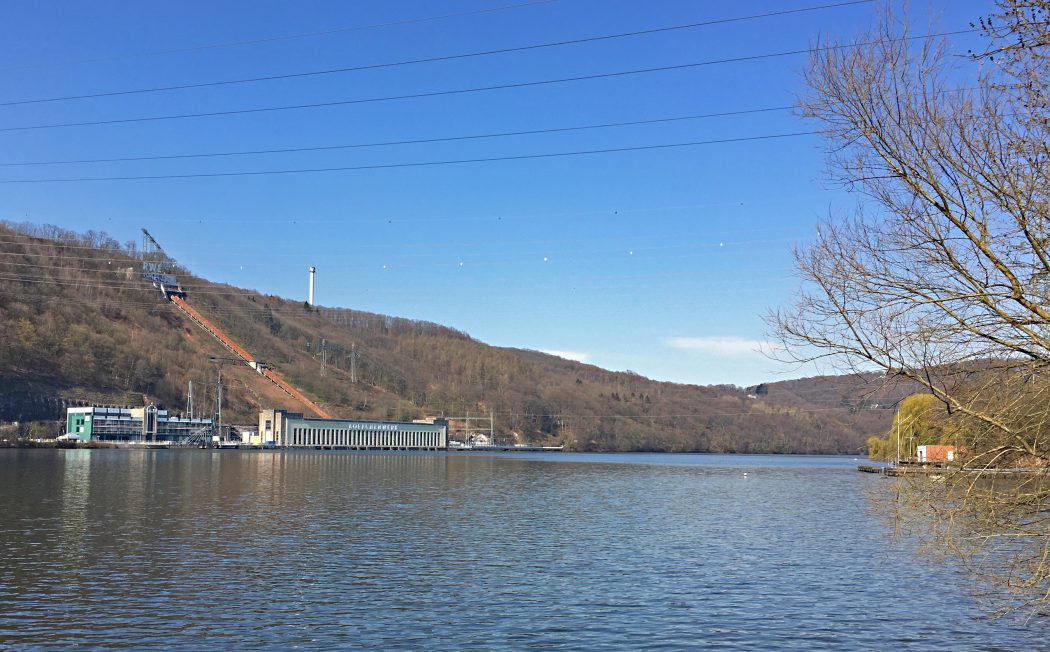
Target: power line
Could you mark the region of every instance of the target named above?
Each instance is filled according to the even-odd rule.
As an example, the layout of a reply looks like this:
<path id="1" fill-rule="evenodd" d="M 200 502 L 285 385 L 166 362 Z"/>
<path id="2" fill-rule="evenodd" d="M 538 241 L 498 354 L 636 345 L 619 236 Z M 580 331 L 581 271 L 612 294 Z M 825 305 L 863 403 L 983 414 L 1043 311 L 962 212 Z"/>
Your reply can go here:
<path id="1" fill-rule="evenodd" d="M 816 51 L 830 51 L 857 47 L 873 43 L 847 44 L 727 58 L 682 64 L 542 80 L 418 93 L 313 103 L 204 112 L 78 122 L 59 123 L 0 128 L 0 132 L 28 131 L 34 130 L 151 122 L 209 117 L 215 117 L 330 107 L 446 96 L 541 86 L 691 69 L 702 67 L 768 59 L 812 53 Z M 970 29 L 912 37 L 907 40 L 940 37 L 972 33 L 978 30 Z"/>
<path id="2" fill-rule="evenodd" d="M 510 416 L 571 419 L 628 419 L 651 420 L 678 418 L 727 417 L 755 415 L 755 410 L 694 413 L 660 414 L 628 414 L 618 413 L 596 414 L 562 414 L 506 413 Z M 157 308 L 180 315 L 168 302 L 136 302 L 124 300 L 98 302 L 94 299 L 76 296 L 48 297 L 24 297 L 22 293 L 0 290 L 0 294 L 19 297 L 35 303 L 66 303 L 79 300 L 96 307 L 107 306 L 116 306 L 128 308 Z M 832 406 L 829 401 L 805 401 L 811 405 L 823 403 L 829 407 L 803 407 L 771 399 L 746 404 L 781 410 L 790 413 L 845 412 L 849 414 L 874 413 L 877 409 L 862 409 L 857 412 L 849 412 L 850 407 L 837 405 Z M 303 314 L 297 307 L 266 309 L 221 308 L 210 306 L 206 309 L 209 314 L 219 314 L 229 316 L 238 316 L 270 313 L 278 316 Z M 340 308 L 321 310 L 343 311 L 370 318 L 383 319 L 387 316 L 372 312 Z M 432 322 L 402 318 L 394 318 L 408 322 L 424 322 L 449 331 L 455 329 Z M 641 377 L 641 383 L 657 383 L 662 382 L 646 377 Z M 601 368 L 603 373 L 615 376 L 623 373 Z M 698 386 L 712 391 L 712 386 Z M 322 315 L 321 319 L 329 319 L 331 315 Z M 785 389 L 783 393 L 794 393 Z M 517 349 L 522 352 L 529 349 Z M 355 326 L 359 329 L 368 327 Z M 333 319 L 332 323 L 338 325 Z"/>
<path id="3" fill-rule="evenodd" d="M 136 265 L 141 263 L 141 259 L 134 254 L 123 251 L 102 250 L 87 246 L 0 240 L 0 256 L 29 256 L 43 258 L 60 258 L 64 260 L 103 264 Z M 629 245 L 648 252 L 659 250 L 663 251 L 683 248 L 694 250 L 699 244 L 676 241 L 672 246 L 647 244 L 645 238 L 621 237 L 613 239 L 604 238 L 599 240 L 607 249 L 599 250 L 604 252 L 619 251 Z M 554 244 L 547 238 L 528 240 L 513 238 L 515 243 L 523 245 L 533 245 L 544 250 L 557 249 L 558 245 L 566 246 L 568 251 L 579 252 L 582 244 L 594 244 L 597 240 L 593 237 L 570 239 L 561 238 Z M 36 247 L 54 248 L 63 251 L 80 249 L 99 252 L 98 256 L 72 256 L 67 253 L 47 254 L 32 250 L 22 251 L 4 250 L 3 245 L 12 245 L 23 248 Z M 789 236 L 741 240 L 722 240 L 722 244 L 747 245 L 795 240 L 803 237 L 796 231 Z M 403 244 L 397 248 L 409 250 L 405 255 L 414 258 L 419 254 L 411 250 L 432 250 L 437 245 L 430 240 L 425 243 Z M 194 248 L 193 252 L 209 252 L 228 253 L 239 249 L 226 246 Z M 471 252 L 471 259 L 482 257 L 504 258 L 506 254 L 502 252 L 491 252 L 482 250 Z M 384 243 L 357 244 L 363 250 L 378 250 L 389 251 L 389 245 Z M 485 247 L 492 243 L 487 242 L 467 244 L 471 247 Z M 302 257 L 302 252 L 290 252 L 289 256 Z M 5 262 L 0 257 L 0 264 L 20 264 Z M 176 267 L 186 267 L 173 260 Z M 445 244 L 454 244 L 454 239 Z"/>
<path id="4" fill-rule="evenodd" d="M 435 218 L 418 215 L 397 218 L 396 223 L 401 226 L 418 223 L 434 224 L 440 222 L 496 224 L 504 220 L 508 221 L 563 220 L 573 218 L 603 218 L 612 214 L 637 217 L 681 210 L 710 210 L 742 205 L 741 198 L 723 200 L 723 201 L 615 209 L 610 208 L 546 212 L 531 211 L 517 214 L 492 213 L 462 218 Z M 84 239 L 44 234 L 31 235 L 12 232 L 28 224 L 0 221 L 0 246 L 5 244 L 26 247 L 44 247 L 65 252 L 56 254 L 26 253 L 0 248 L 0 256 L 32 255 L 41 258 L 60 258 L 79 261 L 139 261 L 139 250 L 122 247 L 83 245 Z M 348 220 L 334 217 L 326 219 L 275 219 L 245 218 L 234 220 L 222 220 L 224 224 L 246 223 L 251 225 L 346 224 Z M 664 236 L 653 235 L 643 236 L 621 234 L 616 238 L 604 237 L 604 242 L 621 242 L 630 247 L 651 251 L 650 241 L 663 242 Z M 807 239 L 809 231 L 803 233 L 796 229 L 780 230 L 776 239 L 726 241 L 726 244 L 741 245 Z M 750 207 L 812 198 L 809 194 L 777 195 L 776 200 L 747 198 Z M 461 238 L 453 238 L 445 242 L 438 242 L 437 246 L 464 246 L 488 247 L 492 244 L 487 240 L 464 243 Z M 392 221 L 378 214 L 367 218 L 353 218 L 353 224 L 386 224 Z M 434 249 L 435 241 L 400 244 L 398 249 Z M 211 247 L 199 244 L 193 247 L 194 252 L 214 251 L 224 253 L 237 250 L 226 246 Z M 268 254 L 268 258 L 301 258 L 305 253 L 300 250 Z M 75 257 L 65 253 L 66 249 L 84 249 L 98 252 L 99 256 Z M 194 218 L 167 218 L 159 221 L 182 223 L 203 224 L 205 220 Z M 545 245 L 550 241 L 546 237 L 528 241 L 514 239 L 518 243 Z M 744 229 L 749 232 L 771 233 L 769 227 Z M 580 244 L 592 242 L 593 237 L 579 239 Z M 192 268 L 193 261 L 180 265 L 185 268 Z M 373 244 L 377 249 L 384 245 Z M 570 242 L 563 238 L 560 243 Z"/>
<path id="5" fill-rule="evenodd" d="M 67 302 L 71 300 L 82 300 L 96 307 L 107 306 L 119 306 L 127 308 L 152 308 L 171 309 L 171 304 L 159 301 L 132 301 L 126 298 L 118 298 L 99 302 L 95 299 L 78 296 L 44 297 L 38 295 L 26 297 L 23 293 L 0 289 L 0 294 L 21 297 L 25 300 L 35 303 Z M 248 316 L 267 313 L 279 316 L 302 316 L 302 311 L 293 300 L 277 298 L 279 302 L 296 304 L 285 307 L 253 308 L 246 306 L 232 306 L 228 307 L 212 306 L 204 308 L 210 314 L 219 314 L 229 316 Z M 661 418 L 703 416 L 730 416 L 740 414 L 736 412 L 723 412 L 700 415 L 687 413 L 675 414 L 639 414 L 635 415 L 618 413 L 608 414 L 515 414 L 515 416 L 555 417 L 560 418 Z M 342 308 L 322 308 L 316 317 L 334 324 L 341 324 L 336 317 L 343 313 L 357 317 L 383 319 L 387 316 L 372 312 Z M 775 407 L 791 410 L 810 411 L 834 411 L 849 410 L 849 406 L 834 404 L 829 400 L 814 400 L 804 399 L 809 405 L 822 403 L 828 406 L 823 408 L 799 408 L 788 403 L 776 402 Z M 394 317 L 405 322 L 422 322 L 451 331 L 455 329 L 432 322 Z M 801 395 L 800 391 L 784 388 L 780 390 L 788 397 Z M 813 389 L 810 393 L 826 395 L 826 391 Z M 254 296 L 265 297 L 246 291 L 241 296 Z M 870 400 L 885 398 L 871 395 Z M 46 283 L 50 282 L 44 279 L 33 282 Z M 95 287 L 82 283 L 80 287 Z M 618 373 L 610 370 L 602 370 L 612 374 Z M 143 290 L 154 291 L 144 285 Z M 887 391 L 884 387 L 878 391 Z"/>
<path id="6" fill-rule="evenodd" d="M 81 278 L 59 277 L 54 274 L 47 274 L 7 271 L 0 264 L 0 279 L 28 284 L 63 287 L 74 287 L 78 289 L 93 289 L 152 293 L 153 289 L 137 275 L 123 280 L 110 277 L 86 276 L 92 273 L 103 273 L 112 271 L 103 269 L 58 268 L 59 271 L 75 272 L 81 275 Z M 205 281 L 201 283 L 180 283 L 182 288 L 190 291 L 192 295 L 200 297 L 228 297 L 251 298 L 259 295 L 253 291 Z M 246 308 L 236 308 L 246 314 L 266 314 L 274 311 L 274 308 L 260 307 L 252 309 Z M 296 300 L 286 300 L 296 305 L 287 310 L 297 315 L 301 307 Z M 625 278 L 614 276 L 603 275 L 592 277 L 596 279 Z M 49 265 L 47 270 L 56 270 L 55 265 Z M 647 282 L 646 287 L 653 288 L 652 282 Z M 214 307 L 215 312 L 225 308 Z M 674 275 L 663 275 L 669 278 Z M 32 265 L 28 267 L 42 267 Z"/>
<path id="7" fill-rule="evenodd" d="M 21 274 L 23 278 L 51 278 L 51 274 L 36 272 L 40 270 L 58 273 L 71 271 L 123 286 L 133 279 L 140 279 L 137 272 L 140 260 L 118 260 L 38 253 L 34 251 L 12 252 L 0 251 L 0 273 Z M 472 270 L 492 270 L 501 266 L 517 267 L 528 260 L 537 260 L 543 255 L 554 255 L 569 264 L 585 261 L 592 257 L 607 260 L 620 254 L 625 258 L 631 258 L 638 252 L 638 260 L 646 260 L 657 254 L 660 262 L 681 258 L 694 259 L 698 251 L 722 249 L 723 243 L 682 242 L 674 246 L 647 247 L 640 251 L 628 253 L 624 247 L 603 246 L 598 248 L 582 246 L 567 246 L 563 249 L 547 246 L 535 246 L 532 252 L 509 256 L 486 255 L 461 257 L 459 261 L 468 260 Z M 422 268 L 459 270 L 463 267 L 455 259 L 440 261 L 424 261 L 412 254 L 395 254 L 385 255 L 382 259 L 398 270 L 417 270 Z M 660 278 L 673 279 L 680 276 L 680 272 L 668 271 L 654 274 L 650 268 L 649 273 L 640 274 L 636 271 L 625 274 L 573 274 L 573 282 L 645 278 L 649 284 Z M 182 278 L 181 286 L 185 289 L 214 288 L 216 283 L 193 283 L 194 273 L 184 268 L 171 272 Z M 774 239 L 731 242 L 732 246 L 752 246 L 756 244 L 791 242 L 798 238 L 779 238 Z M 771 272 L 781 267 L 752 266 L 747 268 L 750 273 Z M 346 272 L 368 266 L 356 265 L 345 265 L 333 268 L 332 272 Z M 750 283 L 738 281 L 733 286 L 738 289 L 747 287 Z M 617 282 L 617 290 L 632 286 Z M 232 248 L 223 248 L 223 252 L 237 252 Z M 762 283 L 756 282 L 755 287 L 761 287 Z M 68 263 L 80 263 L 77 267 Z M 29 260 L 34 262 L 18 262 L 22 260 Z"/>
<path id="8" fill-rule="evenodd" d="M 814 191 L 805 193 L 779 194 L 775 198 L 750 196 L 741 198 L 663 205 L 589 208 L 582 210 L 552 210 L 519 212 L 490 209 L 486 213 L 472 214 L 468 216 L 451 215 L 437 216 L 421 213 L 406 213 L 391 217 L 378 210 L 368 212 L 366 216 L 355 216 L 352 220 L 332 215 L 325 217 L 314 217 L 301 214 L 280 216 L 223 218 L 211 217 L 152 217 L 149 222 L 200 225 L 217 220 L 226 225 L 241 224 L 285 226 L 291 225 L 320 227 L 324 225 L 357 224 L 395 224 L 402 226 L 424 223 L 430 225 L 452 222 L 459 224 L 488 224 L 517 221 L 580 218 L 586 216 L 600 218 L 615 214 L 640 218 L 647 215 L 665 215 L 673 219 L 676 211 L 699 210 L 711 211 L 742 205 L 745 198 L 749 207 L 772 205 L 779 207 L 788 202 L 799 203 L 805 200 L 809 202 L 825 197 Z M 417 244 L 402 244 L 401 247 L 428 247 L 433 248 L 433 244 Z M 286 255 L 304 255 L 306 252 L 289 250 Z M 462 240 L 456 239 L 445 244 L 462 246 Z M 620 235 L 620 239 L 634 240 L 633 236 Z M 16 229 L 21 223 L 11 222 Z M 756 230 L 767 231 L 768 226 Z"/>
<path id="9" fill-rule="evenodd" d="M 142 52 L 70 62 L 61 65 L 72 65 L 98 63 L 134 58 L 166 55 L 264 44 L 283 41 L 310 38 L 348 32 L 363 31 L 445 20 L 452 18 L 466 17 L 553 3 L 560 0 L 534 0 L 529 2 L 433 16 L 423 17 L 358 26 L 349 26 L 319 31 L 271 37 L 258 38 L 245 40 L 148 52 Z M 8 67 L 1 70 L 35 69 L 48 66 L 29 66 L 27 67 Z"/>
<path id="10" fill-rule="evenodd" d="M 351 149 L 438 143 L 569 132 L 657 124 L 791 110 L 791 105 L 762 108 L 630 121 L 515 131 L 442 137 L 304 147 L 201 153 L 89 159 L 25 162 L 0 162 L 0 167 L 20 167 L 54 165 L 104 163 L 227 157 Z"/>
<path id="11" fill-rule="evenodd" d="M 56 270 L 73 270 L 79 273 L 95 273 L 114 274 L 138 266 L 141 262 L 134 252 L 106 248 L 50 239 L 46 236 L 34 236 L 17 233 L 0 233 L 0 270 L 6 271 L 10 267 Z M 610 238 L 604 238 L 605 245 L 599 249 L 585 249 L 585 244 L 594 244 L 594 238 L 586 238 L 576 242 L 560 238 L 552 250 L 558 252 L 557 245 L 566 245 L 565 254 L 598 253 L 604 255 L 625 251 L 620 244 L 612 245 Z M 696 242 L 680 242 L 673 246 L 639 245 L 636 237 L 613 239 L 618 242 L 628 243 L 646 253 L 679 249 L 694 252 L 705 244 Z M 801 237 L 796 233 L 788 237 L 769 239 L 732 240 L 723 243 L 736 246 L 795 240 Z M 15 262 L 20 259 L 60 260 L 66 262 L 89 263 L 78 266 L 56 267 L 55 263 Z M 551 240 L 547 239 L 537 239 L 530 242 L 516 239 L 516 243 L 537 245 L 537 251 L 552 251 Z M 216 252 L 229 253 L 237 250 L 227 246 L 210 249 Z M 70 249 L 75 254 L 82 250 L 96 252 L 96 256 L 70 255 Z M 182 283 L 183 287 L 214 287 L 213 282 L 205 285 Z M 175 273 L 193 276 L 184 266 L 173 261 L 182 270 Z M 492 254 L 493 258 L 502 260 L 506 254 Z M 477 254 L 466 257 L 475 262 L 480 259 Z M 488 265 L 483 254 L 480 258 L 482 265 Z M 406 258 L 417 259 L 413 254 L 407 254 Z M 716 248 L 712 241 L 705 246 Z M 446 264 L 455 267 L 455 260 Z M 418 247 L 434 247 L 431 244 Z M 53 250 L 60 253 L 44 253 Z"/>
<path id="12" fill-rule="evenodd" d="M 50 273 L 12 271 L 8 274 L 0 268 L 1 279 L 15 283 L 63 286 L 75 287 L 81 289 L 104 289 L 118 291 L 130 291 L 151 293 L 155 290 L 147 285 L 141 285 L 144 281 L 136 274 L 133 281 L 120 281 L 111 276 L 100 275 L 106 270 L 79 270 L 78 276 Z M 603 298 L 620 296 L 628 298 L 636 294 L 621 290 L 632 290 L 653 291 L 659 289 L 674 290 L 676 277 L 673 273 L 654 275 L 615 275 L 591 273 L 586 277 L 573 276 L 571 282 L 617 283 L 617 292 L 609 292 L 593 287 L 589 291 L 600 292 Z M 179 286 L 193 297 L 253 297 L 252 291 L 243 289 L 222 290 L 222 284 L 203 285 L 182 282 Z M 743 293 L 764 288 L 761 283 L 755 281 L 742 284 L 738 282 L 731 288 L 724 288 L 721 294 L 714 292 L 709 296 L 731 296 L 738 299 Z M 387 288 L 377 291 L 383 298 L 419 296 L 408 289 L 391 290 Z M 417 265 L 413 269 L 413 273 L 428 273 Z M 620 279 L 632 279 L 633 284 L 622 283 Z M 365 290 L 361 295 L 368 296 L 372 290 Z M 659 284 L 657 278 L 668 282 Z M 297 304 L 301 310 L 302 304 L 300 299 Z M 259 312 L 267 312 L 260 307 Z"/>
<path id="13" fill-rule="evenodd" d="M 237 115 L 318 108 L 435 97 L 523 88 L 669 71 L 735 62 L 747 61 L 808 53 L 807 49 L 702 62 L 563 78 L 439 91 L 326 102 L 205 112 L 79 122 L 73 122 L 0 128 L 0 132 L 24 131 L 76 127 L 109 125 Z"/>
<path id="14" fill-rule="evenodd" d="M 11 252 L 0 251 L 0 274 L 5 274 L 8 280 L 27 282 L 47 282 L 66 272 L 75 272 L 80 278 L 62 277 L 63 282 L 85 285 L 90 280 L 97 287 L 109 287 L 113 289 L 133 289 L 141 286 L 141 279 L 136 272 L 129 276 L 127 271 L 137 268 L 139 261 L 126 258 L 114 261 L 103 257 L 90 258 L 39 253 L 35 251 Z M 182 288 L 198 294 L 221 295 L 242 295 L 249 291 L 234 288 L 231 292 L 223 288 L 231 286 L 206 281 L 194 282 L 197 278 L 189 271 L 176 272 L 185 277 L 180 284 Z M 621 275 L 589 274 L 584 277 L 574 275 L 574 281 L 618 280 L 637 278 L 637 274 Z M 53 262 L 42 264 L 31 262 L 10 262 L 11 257 L 49 260 L 59 259 L 63 262 L 73 261 L 91 264 L 78 266 L 58 266 Z M 514 261 L 499 259 L 498 261 L 472 260 L 471 268 L 491 270 L 500 264 L 517 265 Z M 677 279 L 677 273 L 669 272 L 665 274 L 645 274 L 646 287 L 656 287 L 653 280 L 657 278 Z M 570 251 L 565 253 L 565 259 L 579 261 L 585 252 L 574 246 Z M 694 257 L 698 245 L 684 243 L 679 248 L 690 253 L 683 253 L 682 257 Z M 409 256 L 416 264 L 396 264 L 397 270 L 420 269 L 417 259 Z M 454 261 L 443 263 L 433 263 L 425 266 L 430 268 L 439 267 L 458 269 Z M 590 250 L 590 253 L 600 253 L 607 259 L 610 249 Z M 31 244 L 41 248 L 45 243 L 21 243 L 27 249 Z M 747 285 L 737 282 L 733 288 L 738 291 Z M 672 257 L 661 253 L 660 260 L 667 260 Z M 618 290 L 629 286 L 617 282 Z M 755 241 L 744 241 L 733 244 L 750 244 Z M 46 270 L 55 274 L 41 273 L 37 270 Z M 653 253 L 654 249 L 648 248 L 647 253 Z M 750 271 L 755 272 L 757 268 L 751 267 Z M 666 246 L 659 251 L 667 251 Z"/>
<path id="15" fill-rule="evenodd" d="M 819 130 L 787 133 L 676 143 L 549 153 L 480 158 L 332 167 L 228 172 L 94 177 L 71 177 L 63 178 L 0 180 L 0 184 L 24 184 L 175 179 L 254 176 L 357 171 L 437 166 L 539 159 L 657 150 L 698 146 L 779 139 L 820 134 Z"/>
<path id="16" fill-rule="evenodd" d="M 0 106 L 11 106 L 99 98 L 216 87 L 346 73 L 430 63 L 450 61 L 604 41 L 684 30 L 723 24 L 865 4 L 869 4 L 875 0 L 851 0 L 845 2 L 802 8 L 784 10 L 746 16 L 712 20 L 641 30 L 521 46 L 390 62 L 275 75 L 269 75 L 238 79 L 165 86 L 35 99 L 0 102 Z"/>
<path id="17" fill-rule="evenodd" d="M 614 244 L 608 240 L 599 240 L 601 248 L 594 248 L 595 238 L 577 240 L 560 239 L 553 245 L 549 239 L 526 241 L 516 238 L 506 239 L 505 244 L 530 245 L 529 253 L 520 253 L 514 256 L 502 252 L 474 251 L 459 258 L 459 262 L 468 261 L 473 265 L 491 266 L 493 260 L 516 264 L 519 258 L 529 259 L 537 253 L 555 254 L 564 259 L 567 255 L 578 260 L 583 253 L 606 257 L 619 254 L 634 255 L 628 251 L 639 253 L 639 260 L 654 253 L 682 251 L 691 256 L 699 250 L 791 242 L 800 241 L 804 236 L 796 235 L 746 240 L 735 240 L 705 243 L 693 241 L 677 241 L 671 245 L 633 244 L 632 240 L 622 240 Z M 47 254 L 34 251 L 4 251 L 0 246 L 0 268 L 11 266 L 53 269 L 55 265 L 12 262 L 12 258 L 54 259 L 95 264 L 97 268 L 86 266 L 77 269 L 81 271 L 117 271 L 141 265 L 140 259 L 117 259 L 110 257 L 96 257 L 74 256 L 67 253 Z M 376 243 L 360 246 L 361 251 L 379 251 L 384 253 L 384 260 L 419 260 L 418 250 L 433 249 L 433 244 L 420 243 L 399 247 L 399 252 L 391 252 L 388 245 Z M 225 254 L 244 252 L 241 248 L 223 246 L 208 250 Z M 458 266 L 454 259 L 432 261 L 434 266 Z M 176 265 L 184 271 L 175 274 L 193 274 L 187 268 L 195 265 Z M 302 253 L 290 253 L 281 257 L 300 259 Z M 493 240 L 476 246 L 499 244 L 505 242 Z M 676 257 L 661 253 L 661 261 Z M 767 268 L 750 267 L 749 271 L 761 271 Z M 345 266 L 337 269 L 353 269 L 361 266 Z M 193 249 L 196 254 L 206 250 Z M 396 266 L 400 269 L 406 268 L 400 263 Z M 239 266 L 239 262 L 230 262 L 234 266 Z"/>
<path id="18" fill-rule="evenodd" d="M 13 253 L 0 251 L 0 273 L 28 273 L 20 270 L 45 270 L 57 273 L 71 271 L 91 278 L 112 279 L 118 283 L 125 283 L 116 276 L 122 276 L 130 270 L 137 280 L 140 261 L 116 261 L 60 255 L 56 256 L 31 253 Z M 475 256 L 468 256 L 461 259 L 468 261 L 473 270 L 492 270 L 501 266 L 517 267 L 524 260 L 534 260 L 538 254 L 552 254 L 552 247 L 536 247 L 532 254 Z M 553 254 L 566 261 L 583 261 L 591 257 L 607 260 L 619 253 L 630 257 L 623 248 L 606 246 L 598 248 L 567 247 L 561 250 L 553 249 Z M 659 254 L 660 261 L 695 258 L 697 250 L 722 248 L 715 244 L 710 244 L 705 247 L 694 242 L 684 242 L 674 246 L 648 247 L 643 250 L 646 255 Z M 399 270 L 440 269 L 460 269 L 455 260 L 422 260 L 411 254 L 393 254 L 383 259 L 397 261 L 393 266 Z M 667 272 L 661 273 L 597 274 L 573 275 L 574 282 L 590 280 L 616 280 L 644 278 L 649 287 L 656 287 L 654 279 L 680 279 L 680 272 Z M 44 260 L 59 259 L 63 262 L 94 263 L 90 265 L 58 267 L 52 262 L 45 264 L 26 262 L 14 262 L 4 258 L 11 256 Z M 771 272 L 781 267 L 748 266 L 748 273 Z M 761 281 L 753 283 L 736 281 L 733 289 L 765 286 Z M 209 288 L 214 286 L 189 283 L 184 281 L 179 284 L 184 289 Z M 796 241 L 796 237 L 758 241 L 762 243 L 779 243 Z M 362 268 L 360 266 L 342 266 L 332 269 L 333 273 Z M 616 290 L 634 287 L 623 283 L 617 283 Z M 193 273 L 176 271 L 177 276 L 184 277 Z M 33 277 L 50 278 L 51 274 Z M 754 244 L 750 242 L 732 244 Z"/>
<path id="19" fill-rule="evenodd" d="M 126 281 L 107 281 L 99 278 L 81 279 L 60 279 L 50 275 L 35 275 L 0 272 L 0 280 L 29 284 L 48 285 L 63 287 L 73 287 L 77 289 L 120 290 L 138 291 L 152 293 L 157 291 L 148 282 L 138 278 Z M 251 297 L 258 296 L 266 300 L 266 295 L 256 294 L 249 290 L 239 289 L 231 291 L 218 289 L 222 284 L 203 285 L 185 284 L 184 289 L 192 290 L 192 294 L 196 296 L 221 297 Z M 244 312 L 263 314 L 274 311 L 270 308 L 262 307 Z M 294 302 L 294 300 L 277 298 L 277 300 Z M 296 308 L 289 308 L 289 312 L 296 313 Z"/>
<path id="20" fill-rule="evenodd" d="M 29 238 L 37 238 L 45 242 L 37 242 L 18 240 L 0 240 L 0 245 L 33 246 L 43 246 L 64 249 L 80 249 L 100 252 L 99 256 L 83 258 L 72 258 L 72 260 L 100 260 L 118 262 L 124 262 L 113 256 L 123 256 L 128 258 L 130 262 L 142 262 L 136 257 L 142 253 L 138 251 L 131 253 L 125 250 L 102 249 L 91 245 L 80 245 L 53 240 L 49 240 L 44 236 L 25 236 Z M 17 253 L 9 251 L 0 251 L 0 255 L 8 255 Z M 12 236 L 8 234 L 1 234 L 0 238 Z M 65 258 L 65 254 L 56 254 L 55 256 Z M 34 253 L 30 255 L 46 256 Z"/>

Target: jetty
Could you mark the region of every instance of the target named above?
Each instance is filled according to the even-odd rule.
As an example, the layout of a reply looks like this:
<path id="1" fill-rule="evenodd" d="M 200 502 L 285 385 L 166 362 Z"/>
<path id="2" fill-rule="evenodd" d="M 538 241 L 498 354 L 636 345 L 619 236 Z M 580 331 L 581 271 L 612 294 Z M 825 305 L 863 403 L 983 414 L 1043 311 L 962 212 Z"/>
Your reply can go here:
<path id="1" fill-rule="evenodd" d="M 891 477 L 914 476 L 931 476 L 935 477 L 950 475 L 958 473 L 1003 476 L 1030 475 L 1048 472 L 1046 468 L 972 468 L 956 466 L 916 465 L 874 465 L 862 464 L 858 466 L 858 471 Z"/>

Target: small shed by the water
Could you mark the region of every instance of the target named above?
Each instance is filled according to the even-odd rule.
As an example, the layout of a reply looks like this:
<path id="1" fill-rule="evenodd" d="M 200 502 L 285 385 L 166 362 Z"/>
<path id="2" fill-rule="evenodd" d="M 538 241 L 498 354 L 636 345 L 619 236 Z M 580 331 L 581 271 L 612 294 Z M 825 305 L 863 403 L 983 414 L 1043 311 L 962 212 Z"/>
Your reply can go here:
<path id="1" fill-rule="evenodd" d="M 939 462 L 950 462 L 956 460 L 956 447 L 947 445 L 919 445 L 917 449 L 918 460 L 920 464 Z"/>

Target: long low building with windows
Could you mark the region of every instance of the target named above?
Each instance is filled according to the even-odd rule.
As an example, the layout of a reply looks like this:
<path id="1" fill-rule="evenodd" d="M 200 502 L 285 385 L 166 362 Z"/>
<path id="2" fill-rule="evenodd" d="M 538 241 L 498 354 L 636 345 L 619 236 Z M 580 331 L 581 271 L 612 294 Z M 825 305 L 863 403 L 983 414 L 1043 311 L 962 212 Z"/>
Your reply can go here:
<path id="1" fill-rule="evenodd" d="M 342 449 L 361 450 L 446 450 L 448 441 L 448 420 L 440 419 L 424 422 L 397 422 L 358 420 L 308 418 L 300 413 L 293 413 L 282 410 L 265 410 L 260 412 L 258 436 L 260 445 L 284 448 Z"/>

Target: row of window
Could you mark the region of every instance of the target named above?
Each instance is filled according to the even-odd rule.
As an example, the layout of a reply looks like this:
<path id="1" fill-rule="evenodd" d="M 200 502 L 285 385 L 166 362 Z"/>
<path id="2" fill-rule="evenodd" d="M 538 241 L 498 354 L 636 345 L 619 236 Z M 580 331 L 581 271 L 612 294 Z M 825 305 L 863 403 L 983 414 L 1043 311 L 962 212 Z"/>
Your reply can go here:
<path id="1" fill-rule="evenodd" d="M 292 428 L 287 446 L 313 446 L 363 448 L 444 448 L 445 444 L 443 433 L 432 431 L 381 431 L 338 429 Z"/>

